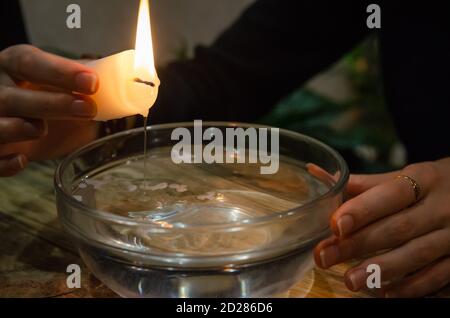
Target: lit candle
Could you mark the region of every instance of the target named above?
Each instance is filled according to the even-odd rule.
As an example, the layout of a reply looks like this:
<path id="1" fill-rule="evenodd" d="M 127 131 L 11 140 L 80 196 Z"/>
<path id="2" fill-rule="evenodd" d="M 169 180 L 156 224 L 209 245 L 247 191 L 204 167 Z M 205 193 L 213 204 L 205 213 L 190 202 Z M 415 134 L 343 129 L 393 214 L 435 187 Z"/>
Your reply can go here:
<path id="1" fill-rule="evenodd" d="M 92 68 L 98 73 L 100 83 L 98 91 L 90 97 L 95 101 L 97 108 L 97 114 L 95 120 L 103 121 L 138 114 L 147 116 L 149 109 L 153 106 L 158 94 L 158 89 L 160 82 L 157 76 L 154 63 L 153 50 L 148 0 L 140 0 L 135 50 L 129 50 L 101 59 L 86 64 Z"/>

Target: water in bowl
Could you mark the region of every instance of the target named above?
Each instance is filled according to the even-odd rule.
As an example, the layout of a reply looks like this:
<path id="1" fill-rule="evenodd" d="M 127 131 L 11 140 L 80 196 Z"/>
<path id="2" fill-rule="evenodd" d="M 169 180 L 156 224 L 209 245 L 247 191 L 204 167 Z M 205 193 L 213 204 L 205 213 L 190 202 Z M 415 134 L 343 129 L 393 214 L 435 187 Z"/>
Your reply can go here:
<path id="1" fill-rule="evenodd" d="M 237 222 L 242 224 L 251 223 L 253 219 L 278 214 L 300 206 L 329 191 L 329 185 L 310 175 L 305 168 L 305 163 L 280 156 L 279 171 L 273 175 L 262 175 L 258 164 L 173 164 L 169 148 L 156 148 L 148 152 L 145 166 L 142 156 L 116 162 L 92 172 L 73 186 L 73 197 L 88 206 L 105 212 L 171 229 L 221 225 Z M 190 264 L 161 266 L 136 265 L 129 262 L 118 262 L 104 250 L 88 246 L 81 249 L 82 256 L 94 272 L 114 290 L 123 296 L 188 297 L 227 297 L 266 296 L 278 293 L 290 286 L 311 267 L 312 242 L 300 251 L 265 261 L 248 259 L 246 266 L 233 266 L 229 262 L 218 266 L 196 268 L 194 263 Z M 130 250 L 148 254 L 166 252 L 188 257 L 237 255 L 269 247 L 286 235 L 287 231 L 299 230 L 280 226 L 269 228 L 257 228 L 229 233 L 206 231 L 200 236 L 197 231 L 161 235 L 134 229 L 120 234 L 123 246 Z M 118 235 L 113 229 L 99 229 L 98 234 L 116 239 Z"/>
<path id="2" fill-rule="evenodd" d="M 258 164 L 174 164 L 167 149 L 159 148 L 148 153 L 147 161 L 141 156 L 114 163 L 114 165 L 105 167 L 91 173 L 74 185 L 73 196 L 92 208 L 123 216 L 151 221 L 164 219 L 168 222 L 180 225 L 195 225 L 241 221 L 285 211 L 303 204 L 327 192 L 330 187 L 305 171 L 305 163 L 281 157 L 278 173 L 271 175 L 261 175 Z"/>

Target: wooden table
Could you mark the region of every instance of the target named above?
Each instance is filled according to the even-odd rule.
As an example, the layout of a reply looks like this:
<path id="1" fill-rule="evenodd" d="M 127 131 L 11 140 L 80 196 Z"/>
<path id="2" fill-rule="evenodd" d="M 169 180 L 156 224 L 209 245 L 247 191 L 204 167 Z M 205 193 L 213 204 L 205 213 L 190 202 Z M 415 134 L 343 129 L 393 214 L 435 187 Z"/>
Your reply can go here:
<path id="1" fill-rule="evenodd" d="M 96 279 L 83 264 L 74 247 L 62 231 L 57 219 L 53 185 L 53 173 L 56 166 L 53 162 L 30 164 L 26 171 L 13 178 L 0 178 L 0 297 L 117 297 L 117 295 Z M 327 270 L 314 269 L 299 283 L 280 297 L 374 297 L 374 293 L 370 291 L 355 293 L 348 291 L 344 285 L 342 277 L 349 264 L 342 264 Z M 66 285 L 67 274 L 66 269 L 69 264 L 80 264 L 82 268 L 82 281 L 80 289 L 69 289 Z M 435 296 L 450 296 L 450 287 L 448 287 Z"/>

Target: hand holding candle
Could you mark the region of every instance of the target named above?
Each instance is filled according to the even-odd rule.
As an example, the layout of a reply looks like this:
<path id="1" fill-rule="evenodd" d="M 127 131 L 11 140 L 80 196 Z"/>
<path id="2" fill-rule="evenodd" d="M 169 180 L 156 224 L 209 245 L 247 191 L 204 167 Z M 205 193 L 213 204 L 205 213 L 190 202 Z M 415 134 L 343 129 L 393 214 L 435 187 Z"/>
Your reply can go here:
<path id="1" fill-rule="evenodd" d="M 137 114 L 147 116 L 149 108 L 151 108 L 156 100 L 160 82 L 157 76 L 154 62 L 149 10 L 148 0 L 141 0 L 139 11 L 135 50 L 129 50 L 86 64 L 96 71 L 100 80 L 99 90 L 91 97 L 97 105 L 97 116 L 93 119 L 101 121 L 124 117 Z"/>

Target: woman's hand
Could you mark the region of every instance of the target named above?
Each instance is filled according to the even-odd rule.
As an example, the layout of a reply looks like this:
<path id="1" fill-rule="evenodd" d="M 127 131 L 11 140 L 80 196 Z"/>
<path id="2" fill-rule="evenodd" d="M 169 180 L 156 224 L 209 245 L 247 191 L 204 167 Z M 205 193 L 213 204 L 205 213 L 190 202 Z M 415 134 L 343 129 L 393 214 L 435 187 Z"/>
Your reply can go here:
<path id="1" fill-rule="evenodd" d="M 381 279 L 384 285 L 381 291 L 385 297 L 420 297 L 439 290 L 450 282 L 450 157 L 442 160 L 411 165 L 398 172 L 369 176 L 355 175 L 350 178 L 348 193 L 354 197 L 346 202 L 332 215 L 331 225 L 334 235 L 318 244 L 314 252 L 317 265 L 324 268 L 355 258 L 367 257 L 363 262 L 348 270 L 345 275 L 345 283 L 350 290 L 357 291 L 366 287 L 366 280 L 369 274 L 365 271 L 369 264 L 378 264 L 381 270 Z M 395 178 L 399 175 L 409 176 L 421 187 L 417 200 L 412 182 L 406 178 Z"/>
<path id="2" fill-rule="evenodd" d="M 98 85 L 98 79 L 96 74 L 86 66 L 70 60 L 44 52 L 30 45 L 17 45 L 6 49 L 0 52 L 0 176 L 12 176 L 24 168 L 28 160 L 45 159 L 53 158 L 69 152 L 95 138 L 97 129 L 95 124 L 91 119 L 96 115 L 96 105 L 85 96 L 96 92 Z"/>

